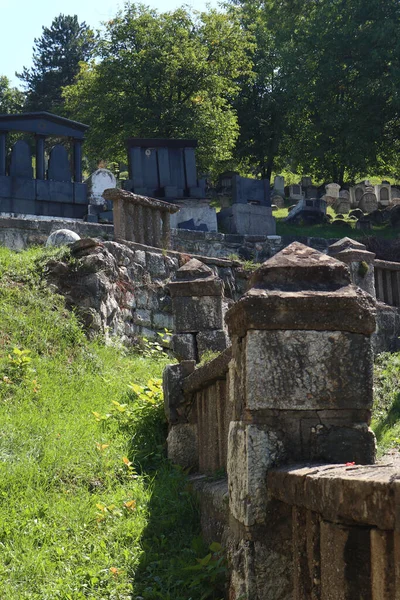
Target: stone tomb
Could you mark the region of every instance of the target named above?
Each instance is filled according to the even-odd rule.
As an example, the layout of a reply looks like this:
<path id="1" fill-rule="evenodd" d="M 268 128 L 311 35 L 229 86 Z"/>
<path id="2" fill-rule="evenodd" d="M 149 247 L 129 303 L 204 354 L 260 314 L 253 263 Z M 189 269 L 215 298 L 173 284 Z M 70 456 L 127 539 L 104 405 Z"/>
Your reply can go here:
<path id="1" fill-rule="evenodd" d="M 124 189 L 139 195 L 172 201 L 179 206 L 180 212 L 173 218 L 172 227 L 204 231 L 217 231 L 217 220 L 215 208 L 210 207 L 210 202 L 205 193 L 205 179 L 198 179 L 195 156 L 196 140 L 180 139 L 152 139 L 130 138 L 127 142 L 129 173 L 129 179 L 124 182 Z"/>
<path id="2" fill-rule="evenodd" d="M 269 181 L 246 178 L 235 175 L 232 180 L 232 206 L 221 210 L 218 214 L 218 221 L 219 229 L 226 233 L 246 235 L 274 235 L 276 231 L 276 225 L 274 217 L 272 215 Z"/>
<path id="3" fill-rule="evenodd" d="M 20 114 L 0 116 L 0 212 L 7 214 L 83 218 L 87 213 L 88 202 L 86 185 L 82 181 L 81 146 L 88 126 L 80 123 L 45 112 Z M 7 151 L 7 134 L 16 132 L 25 132 L 35 137 L 35 174 L 33 170 L 31 148 L 25 140 L 19 140 L 14 144 L 9 157 Z M 46 171 L 46 141 L 53 136 L 57 142 L 62 137 L 68 146 L 56 143 L 48 154 L 48 167 Z M 66 146 L 71 147 L 71 160 Z"/>

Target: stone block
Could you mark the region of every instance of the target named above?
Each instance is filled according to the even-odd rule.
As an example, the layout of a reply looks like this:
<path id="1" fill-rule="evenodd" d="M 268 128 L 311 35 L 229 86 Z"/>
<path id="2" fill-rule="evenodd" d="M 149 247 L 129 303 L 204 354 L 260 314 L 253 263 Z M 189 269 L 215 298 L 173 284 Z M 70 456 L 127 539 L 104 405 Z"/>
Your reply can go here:
<path id="1" fill-rule="evenodd" d="M 193 230 L 198 230 L 206 232 L 218 232 L 216 208 L 210 206 L 210 205 L 208 200 L 193 199 L 176 200 L 174 203 L 180 207 L 180 211 L 172 215 L 171 216 L 171 227 L 175 228 Z"/>
<path id="2" fill-rule="evenodd" d="M 195 370 L 195 361 L 190 361 L 181 361 L 179 364 L 169 365 L 164 369 L 163 376 L 163 384 L 164 408 L 167 419 L 170 424 L 174 424 L 180 421 L 186 422 L 186 417 L 184 409 L 185 405 L 185 399 L 182 388 L 183 380 Z"/>
<path id="3" fill-rule="evenodd" d="M 370 533 L 367 528 L 353 527 L 347 527 L 322 521 L 320 526 L 321 536 L 321 600 L 363 600 L 371 598 Z"/>
<path id="4" fill-rule="evenodd" d="M 164 277 L 167 273 L 164 260 L 164 257 L 162 253 L 146 252 L 146 263 L 147 269 L 151 277 Z"/>
<path id="5" fill-rule="evenodd" d="M 265 206 L 246 204 L 234 204 L 231 208 L 234 227 L 232 233 L 236 233 L 246 235 L 273 235 L 276 231 L 276 223 L 272 213 L 271 207 Z"/>
<path id="6" fill-rule="evenodd" d="M 151 314 L 149 310 L 143 309 L 137 309 L 134 314 L 134 315 L 133 319 L 135 324 L 142 326 L 151 326 Z"/>
<path id="7" fill-rule="evenodd" d="M 173 326 L 173 318 L 172 314 L 167 313 L 157 312 L 158 313 L 154 313 L 152 318 L 153 326 L 156 329 L 165 329 L 172 330 Z"/>
<path id="8" fill-rule="evenodd" d="M 392 600 L 396 598 L 396 584 L 395 567 L 394 544 L 394 533 L 390 531 L 381 531 L 377 529 L 371 529 L 371 579 L 372 595 L 373 599 L 382 600 Z"/>
<path id="9" fill-rule="evenodd" d="M 372 352 L 370 339 L 363 335 L 331 331 L 259 331 L 249 330 L 246 337 L 246 387 L 249 391 L 247 399 L 247 408 L 251 410 L 271 409 L 288 410 L 304 410 L 344 408 L 368 408 L 372 406 Z"/>
<path id="10" fill-rule="evenodd" d="M 144 267 L 146 267 L 146 252 L 141 250 L 136 250 L 134 254 L 135 258 L 134 257 L 135 262 Z"/>
<path id="11" fill-rule="evenodd" d="M 185 333 L 181 334 L 174 334 L 172 338 L 172 349 L 174 354 L 178 361 L 187 360 L 197 360 L 196 343 L 195 339 L 195 335 L 191 333 Z"/>
<path id="12" fill-rule="evenodd" d="M 246 526 L 264 523 L 266 518 L 267 497 L 266 476 L 269 469 L 280 461 L 283 453 L 283 445 L 275 432 L 268 431 L 255 425 L 232 421 L 229 428 L 227 465 L 229 489 L 230 510 L 235 519 Z"/>
<path id="13" fill-rule="evenodd" d="M 182 296 L 173 298 L 173 311 L 175 327 L 175 332 L 180 333 L 199 332 L 199 331 L 215 329 L 222 329 L 223 322 L 222 311 L 222 302 L 220 296 L 214 296 L 188 297 Z"/>
<path id="14" fill-rule="evenodd" d="M 221 297 L 223 292 L 223 281 L 213 276 L 203 279 L 197 279 L 189 281 L 176 281 L 169 284 L 170 293 L 172 298 L 179 296 L 187 297 L 194 296 L 200 297 L 209 296 L 217 296 Z"/>
<path id="15" fill-rule="evenodd" d="M 229 500 L 227 480 L 223 479 L 215 481 L 211 481 L 207 478 L 203 476 L 195 476 L 190 478 L 190 482 L 199 499 L 200 509 L 202 535 L 207 543 L 218 542 L 220 543 L 229 524 Z"/>
<path id="16" fill-rule="evenodd" d="M 223 330 L 212 330 L 210 331 L 203 331 L 198 333 L 196 337 L 198 353 L 200 361 L 205 352 L 209 351 L 216 352 L 222 352 L 227 348 L 228 344 L 228 338 L 226 332 Z"/>
<path id="17" fill-rule="evenodd" d="M 321 460 L 331 463 L 339 463 L 354 462 L 357 464 L 374 464 L 376 456 L 376 443 L 374 434 L 365 423 L 349 423 L 348 426 L 340 427 L 336 426 L 328 427 L 319 424 L 315 429 L 314 433 L 311 437 L 311 460 Z"/>
<path id="18" fill-rule="evenodd" d="M 185 469 L 195 469 L 198 464 L 198 447 L 197 426 L 192 424 L 184 423 L 179 423 L 171 427 L 167 438 L 168 456 L 169 460 Z"/>
<path id="19" fill-rule="evenodd" d="M 291 517 L 291 507 L 280 502 L 268 501 L 266 521 L 270 524 L 266 527 L 255 527 L 251 528 L 237 527 L 235 532 L 228 537 L 227 542 L 228 558 L 231 571 L 229 598 L 252 600 L 293 600 L 293 583 Z M 307 598 L 301 600 L 312 600 Z"/>

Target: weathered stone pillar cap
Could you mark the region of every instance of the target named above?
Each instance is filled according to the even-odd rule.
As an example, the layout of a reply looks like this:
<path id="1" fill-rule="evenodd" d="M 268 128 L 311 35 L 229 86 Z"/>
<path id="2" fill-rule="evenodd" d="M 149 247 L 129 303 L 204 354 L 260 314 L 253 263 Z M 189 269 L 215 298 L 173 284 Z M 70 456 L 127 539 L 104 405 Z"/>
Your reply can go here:
<path id="1" fill-rule="evenodd" d="M 340 262 L 311 248 L 295 242 L 267 261 L 254 273 L 250 281 L 252 288 L 227 312 L 226 319 L 230 336 L 237 335 L 242 338 L 248 329 L 343 331 L 369 335 L 375 331 L 375 303 L 370 295 L 350 283 L 350 274 L 347 266 Z"/>

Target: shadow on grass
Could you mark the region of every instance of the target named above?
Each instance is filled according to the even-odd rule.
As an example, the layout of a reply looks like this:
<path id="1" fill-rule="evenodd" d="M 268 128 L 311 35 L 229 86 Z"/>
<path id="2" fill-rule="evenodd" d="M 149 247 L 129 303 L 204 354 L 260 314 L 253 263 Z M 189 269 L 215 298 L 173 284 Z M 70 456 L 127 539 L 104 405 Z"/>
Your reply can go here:
<path id="1" fill-rule="evenodd" d="M 221 553 L 213 554 L 207 547 L 200 536 L 200 522 L 198 506 L 185 472 L 170 464 L 165 459 L 160 463 L 156 472 L 149 476 L 149 484 L 152 490 L 151 500 L 148 507 L 149 512 L 148 523 L 141 540 L 143 551 L 139 565 L 133 575 L 134 583 L 133 599 L 140 598 L 147 600 L 220 600 L 224 599 L 225 579 L 225 566 Z"/>
<path id="2" fill-rule="evenodd" d="M 378 443 L 380 443 L 385 433 L 397 423 L 400 422 L 400 393 L 398 393 L 395 398 L 392 404 L 385 417 L 375 426 L 374 430 Z"/>
<path id="3" fill-rule="evenodd" d="M 225 561 L 221 551 L 211 551 L 201 538 L 199 507 L 186 473 L 180 468 L 171 464 L 165 457 L 166 424 L 162 418 L 147 413 L 136 426 L 129 453 L 129 457 L 138 472 L 147 478 L 151 491 L 151 499 L 148 506 L 148 523 L 142 535 L 141 544 L 143 551 L 139 564 L 132 576 L 134 582 L 132 599 L 140 598 L 146 600 L 222 600 L 224 596 L 226 574 Z"/>

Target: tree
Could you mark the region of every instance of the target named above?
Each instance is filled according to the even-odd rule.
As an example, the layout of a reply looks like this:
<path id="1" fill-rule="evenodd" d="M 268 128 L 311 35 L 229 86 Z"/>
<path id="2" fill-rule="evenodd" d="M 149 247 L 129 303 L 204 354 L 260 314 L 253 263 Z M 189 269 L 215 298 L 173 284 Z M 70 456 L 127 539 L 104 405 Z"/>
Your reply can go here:
<path id="1" fill-rule="evenodd" d="M 24 103 L 24 94 L 19 90 L 15 87 L 11 87 L 9 79 L 5 76 L 0 76 L 0 114 L 11 114 L 20 112 L 22 110 Z"/>
<path id="2" fill-rule="evenodd" d="M 234 14 L 220 13 L 214 10 L 199 14 L 180 9 L 170 13 L 159 13 L 141 5 L 127 4 L 108 25 L 100 46 L 101 63 L 82 66 L 76 83 L 65 89 L 66 106 L 70 117 L 82 120 L 90 125 L 87 140 L 86 151 L 92 157 L 116 160 L 125 158 L 124 140 L 128 137 L 189 137 L 199 139 L 198 159 L 202 170 L 215 169 L 230 158 L 238 133 L 237 117 L 232 102 L 239 90 L 238 80 L 250 71 L 250 63 L 247 53 L 250 44 L 249 39 Z"/>
<path id="3" fill-rule="evenodd" d="M 243 83 L 235 104 L 239 115 L 240 133 L 236 154 L 243 165 L 268 178 L 273 170 L 289 164 L 294 169 L 317 178 L 343 183 L 344 179 L 391 170 L 398 160 L 400 115 L 399 106 L 400 72 L 400 3 L 396 0 L 278 0 L 231 0 L 241 7 L 243 27 L 253 30 L 256 42 L 253 65 L 253 78 Z"/>
<path id="4" fill-rule="evenodd" d="M 339 0 L 322 0 L 308 3 L 307 19 L 304 27 L 293 34 L 293 46 L 299 67 L 295 75 L 297 84 L 297 101 L 292 112 L 292 121 L 297 123 L 297 136 L 292 139 L 291 153 L 301 167 L 318 178 L 327 179 L 343 183 L 345 176 L 352 178 L 373 172 L 377 173 L 385 163 L 385 169 L 394 158 L 395 140 L 399 138 L 400 35 L 400 5 L 398 0 L 353 0 L 346 2 Z"/>
<path id="5" fill-rule="evenodd" d="M 77 16 L 66 16 L 61 14 L 53 20 L 50 28 L 43 27 L 42 37 L 34 39 L 33 58 L 33 67 L 29 69 L 25 67 L 22 72 L 16 76 L 25 83 L 27 98 L 25 107 L 29 110 L 45 110 L 61 113 L 63 105 L 62 92 L 63 87 L 71 85 L 79 71 L 79 63 L 90 59 L 93 55 L 95 44 L 95 38 L 92 30 L 87 26 L 85 22 L 79 23 Z"/>

